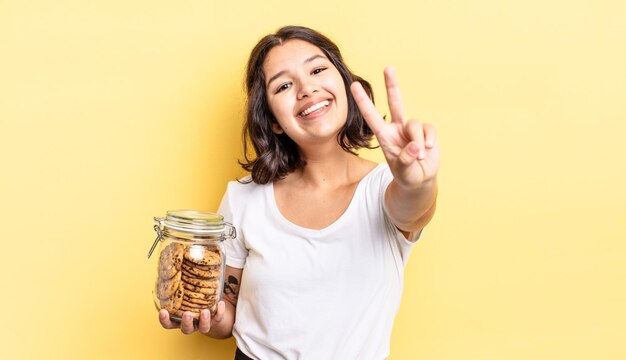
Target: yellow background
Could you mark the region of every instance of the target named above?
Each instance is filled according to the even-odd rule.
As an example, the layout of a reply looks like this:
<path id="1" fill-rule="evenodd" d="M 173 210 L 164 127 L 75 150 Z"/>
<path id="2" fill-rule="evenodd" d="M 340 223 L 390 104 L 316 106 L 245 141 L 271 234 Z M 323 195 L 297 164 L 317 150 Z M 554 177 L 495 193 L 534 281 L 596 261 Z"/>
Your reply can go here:
<path id="1" fill-rule="evenodd" d="M 405 293 L 392 336 L 391 359 L 626 359 L 626 139 L 626 1 L 600 1 L 394 1 L 172 1 L 0 0 L 0 192 L 2 311 L 0 359 L 231 359 L 235 343 L 161 330 L 151 298 L 156 263 L 145 256 L 154 236 L 152 218 L 177 207 L 216 211 L 227 181 L 243 174 L 236 163 L 241 154 L 244 62 L 257 39 L 285 24 L 301 24 L 319 29 L 338 43 L 353 70 L 373 83 L 381 113 L 387 113 L 381 69 L 388 63 L 396 66 L 408 115 L 437 125 L 443 154 L 438 213 L 413 252 L 406 273 Z M 382 162 L 378 150 L 363 155 Z"/>

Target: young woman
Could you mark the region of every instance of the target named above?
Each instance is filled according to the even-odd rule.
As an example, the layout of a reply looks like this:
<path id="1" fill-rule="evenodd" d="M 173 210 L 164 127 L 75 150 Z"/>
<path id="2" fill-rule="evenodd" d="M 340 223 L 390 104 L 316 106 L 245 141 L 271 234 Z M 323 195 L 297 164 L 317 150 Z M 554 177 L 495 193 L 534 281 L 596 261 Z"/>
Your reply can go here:
<path id="1" fill-rule="evenodd" d="M 171 321 L 166 310 L 160 310 L 160 323 L 167 329 L 180 328 L 184 334 L 198 332 L 217 338 L 235 337 L 238 345 L 236 359 L 385 359 L 389 354 L 389 344 L 393 321 L 401 299 L 404 266 L 412 246 L 434 214 L 437 194 L 436 176 L 439 166 L 438 141 L 433 127 L 405 117 L 395 73 L 388 67 L 384 73 L 391 119 L 387 124 L 375 109 L 371 89 L 367 82 L 349 71 L 336 45 L 320 33 L 307 28 L 290 26 L 260 40 L 249 58 L 247 77 L 248 109 L 243 148 L 248 155 L 247 141 L 253 145 L 255 157 L 247 157 L 241 165 L 252 174 L 241 182 L 230 182 L 218 211 L 238 229 L 238 237 L 225 245 L 227 261 L 224 297 L 212 319 L 207 309 L 196 325 L 188 312 L 179 324 Z M 377 164 L 358 157 L 354 150 L 368 146 L 373 134 L 377 137 L 388 164 Z"/>

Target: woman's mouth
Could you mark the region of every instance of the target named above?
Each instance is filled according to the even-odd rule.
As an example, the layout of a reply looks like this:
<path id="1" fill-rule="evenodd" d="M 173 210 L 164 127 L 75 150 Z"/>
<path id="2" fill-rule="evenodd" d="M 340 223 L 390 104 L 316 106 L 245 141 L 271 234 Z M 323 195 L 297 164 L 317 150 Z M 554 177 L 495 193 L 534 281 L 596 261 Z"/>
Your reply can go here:
<path id="1" fill-rule="evenodd" d="M 298 114 L 298 115 L 302 117 L 306 117 L 311 114 L 315 112 L 319 112 L 322 108 L 323 109 L 331 104 L 329 100 L 324 100 L 310 106 Z"/>

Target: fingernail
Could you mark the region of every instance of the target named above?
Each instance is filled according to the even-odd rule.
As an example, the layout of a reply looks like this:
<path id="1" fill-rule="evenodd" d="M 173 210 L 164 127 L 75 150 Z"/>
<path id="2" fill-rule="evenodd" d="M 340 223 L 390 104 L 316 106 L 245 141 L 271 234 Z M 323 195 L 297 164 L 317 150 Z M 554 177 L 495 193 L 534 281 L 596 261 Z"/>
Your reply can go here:
<path id="1" fill-rule="evenodd" d="M 203 320 L 207 320 L 209 317 L 209 311 L 207 310 L 203 310 L 201 313 L 201 317 Z"/>
<path id="2" fill-rule="evenodd" d="M 418 160 L 419 158 L 420 160 L 425 158 L 426 155 L 424 150 L 419 150 L 418 156 Z"/>
<path id="3" fill-rule="evenodd" d="M 410 155 L 414 156 L 418 155 L 419 149 L 419 147 L 414 143 L 410 143 L 408 146 L 408 150 Z"/>

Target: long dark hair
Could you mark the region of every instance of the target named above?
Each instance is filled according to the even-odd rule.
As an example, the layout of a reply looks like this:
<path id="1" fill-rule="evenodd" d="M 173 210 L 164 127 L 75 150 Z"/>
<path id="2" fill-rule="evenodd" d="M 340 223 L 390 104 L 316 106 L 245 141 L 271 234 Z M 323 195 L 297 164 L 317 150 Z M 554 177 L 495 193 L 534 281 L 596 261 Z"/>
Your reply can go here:
<path id="1" fill-rule="evenodd" d="M 288 26 L 280 28 L 275 34 L 267 35 L 260 40 L 252 51 L 248 62 L 246 77 L 247 99 L 247 113 L 243 131 L 244 161 L 239 161 L 240 165 L 247 171 L 251 172 L 251 181 L 261 185 L 283 178 L 291 172 L 304 166 L 306 162 L 301 156 L 297 144 L 284 133 L 277 134 L 272 131 L 272 124 L 277 122 L 268 105 L 263 67 L 264 60 L 271 49 L 289 39 L 298 39 L 306 41 L 320 48 L 330 61 L 337 69 L 341 75 L 344 83 L 348 102 L 348 114 L 346 123 L 338 135 L 337 140 L 343 150 L 355 154 L 355 150 L 362 147 L 373 148 L 370 144 L 373 133 L 363 118 L 351 93 L 349 88 L 352 81 L 359 81 L 370 98 L 374 101 L 371 85 L 365 80 L 351 72 L 344 62 L 339 49 L 329 38 L 314 30 L 299 26 Z M 250 142 L 254 149 L 255 157 L 249 158 L 249 146 Z"/>

